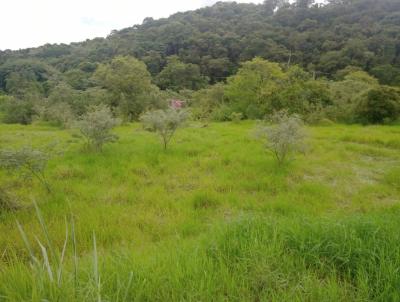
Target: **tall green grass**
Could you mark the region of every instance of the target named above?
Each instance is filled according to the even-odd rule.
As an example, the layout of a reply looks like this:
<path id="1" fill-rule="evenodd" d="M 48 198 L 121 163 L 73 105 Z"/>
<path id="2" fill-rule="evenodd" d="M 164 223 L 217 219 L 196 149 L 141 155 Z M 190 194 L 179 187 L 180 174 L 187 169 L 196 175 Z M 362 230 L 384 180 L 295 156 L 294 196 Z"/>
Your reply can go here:
<path id="1" fill-rule="evenodd" d="M 25 266 L 23 262 L 15 260 L 12 265 L 3 271 L 0 287 L 1 296 L 14 301 L 41 301 L 45 299 L 51 301 L 249 301 L 397 301 L 400 297 L 399 287 L 400 277 L 398 273 L 400 265 L 399 211 L 374 215 L 358 215 L 342 219 L 333 218 L 303 219 L 245 216 L 229 223 L 220 224 L 212 233 L 204 234 L 198 241 L 172 242 L 154 247 L 146 256 L 124 250 L 117 252 L 105 252 L 98 258 L 96 241 L 94 236 L 93 256 L 86 255 L 80 263 L 77 276 L 72 263 L 54 263 L 55 267 L 63 267 L 62 279 L 55 280 L 50 272 L 53 268 L 48 255 L 44 252 L 33 269 Z"/>
<path id="2" fill-rule="evenodd" d="M 71 137 L 71 133 L 42 125 L 24 127 L 0 125 L 0 143 L 19 147 L 28 141 L 34 145 L 40 145 L 56 139 L 67 146 L 63 157 L 54 158 L 49 164 L 48 174 L 54 192 L 50 195 L 35 181 L 26 181 L 0 172 L 0 180 L 18 199 L 21 206 L 16 212 L 5 211 L 0 213 L 0 301 L 346 301 L 400 301 L 399 178 L 400 155 L 393 142 L 400 139 L 400 127 L 331 126 L 310 128 L 309 151 L 283 168 L 278 168 L 273 159 L 251 135 L 254 123 L 241 122 L 237 124 L 223 123 L 201 128 L 196 125 L 178 132 L 168 151 L 164 153 L 156 138 L 131 125 L 118 128 L 119 142 L 105 147 L 103 153 L 93 154 L 82 151 L 80 142 Z"/>

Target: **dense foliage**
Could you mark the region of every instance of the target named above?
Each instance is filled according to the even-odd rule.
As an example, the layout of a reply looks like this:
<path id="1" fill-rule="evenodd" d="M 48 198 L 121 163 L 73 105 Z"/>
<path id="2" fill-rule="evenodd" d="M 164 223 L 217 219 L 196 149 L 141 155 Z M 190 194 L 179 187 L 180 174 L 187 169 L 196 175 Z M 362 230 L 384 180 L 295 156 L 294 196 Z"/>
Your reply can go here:
<path id="1" fill-rule="evenodd" d="M 398 116 L 384 116 L 376 121 L 359 117 L 357 105 L 366 102 L 368 89 L 382 90 L 379 85 L 400 86 L 400 3 L 396 0 L 330 0 L 318 5 L 312 0 L 298 0 L 291 4 L 287 1 L 266 0 L 261 5 L 218 2 L 213 6 L 174 15 L 165 19 L 146 18 L 142 24 L 111 33 L 107 38 L 98 38 L 78 43 L 42 46 L 38 48 L 0 52 L 0 102 L 3 122 L 28 124 L 37 119 L 51 121 L 64 127 L 84 114 L 90 105 L 102 103 L 110 106 L 114 114 L 126 121 L 137 120 L 140 115 L 148 110 L 165 109 L 170 98 L 184 99 L 194 106 L 194 116 L 201 119 L 230 120 L 233 113 L 239 113 L 245 118 L 261 118 L 275 110 L 287 109 L 290 113 L 302 114 L 307 122 L 315 122 L 325 118 L 345 122 L 371 122 L 394 121 Z"/>

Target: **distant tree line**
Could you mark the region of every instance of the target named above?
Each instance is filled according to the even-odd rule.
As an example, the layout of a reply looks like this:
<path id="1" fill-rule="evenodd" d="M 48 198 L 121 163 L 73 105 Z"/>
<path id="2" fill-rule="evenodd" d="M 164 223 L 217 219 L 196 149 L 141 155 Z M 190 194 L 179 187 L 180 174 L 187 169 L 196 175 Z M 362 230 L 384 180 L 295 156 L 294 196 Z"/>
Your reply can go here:
<path id="1" fill-rule="evenodd" d="M 68 45 L 47 45 L 37 48 L 0 52 L 0 117 L 3 122 L 29 124 L 35 119 L 46 120 L 65 128 L 85 114 L 90 106 L 103 104 L 124 121 L 138 120 L 145 111 L 167 108 L 168 99 L 184 99 L 193 109 L 194 116 L 200 119 L 227 120 L 240 118 L 257 119 L 276 110 L 286 109 L 291 113 L 301 114 L 308 122 L 327 120 L 346 122 L 381 123 L 397 121 L 399 115 L 400 57 L 400 2 L 396 0 L 329 0 L 324 6 L 311 0 L 298 0 L 291 4 L 284 0 L 266 0 L 262 5 L 217 2 L 214 6 L 184 13 L 179 13 L 165 19 L 155 20 L 147 18 L 139 25 L 113 32 L 106 38 L 98 38 Z"/>

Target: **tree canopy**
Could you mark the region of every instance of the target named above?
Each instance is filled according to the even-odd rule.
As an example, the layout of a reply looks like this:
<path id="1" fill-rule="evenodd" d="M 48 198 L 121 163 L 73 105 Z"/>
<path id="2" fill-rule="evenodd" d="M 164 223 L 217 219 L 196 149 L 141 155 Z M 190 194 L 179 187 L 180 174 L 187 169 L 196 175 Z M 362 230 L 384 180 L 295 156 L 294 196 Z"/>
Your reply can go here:
<path id="1" fill-rule="evenodd" d="M 87 80 L 87 74 L 93 73 L 97 63 L 107 62 L 118 55 L 132 55 L 145 62 L 153 77 L 161 72 L 168 62 L 170 56 L 178 56 L 181 63 L 196 64 L 200 69 L 202 75 L 208 77 L 212 83 L 223 80 L 234 73 L 241 63 L 257 56 L 272 61 L 283 63 L 290 62 L 299 65 L 318 76 L 334 77 L 336 72 L 350 65 L 357 66 L 378 78 L 381 84 L 398 85 L 400 80 L 400 53 L 399 49 L 400 27 L 400 2 L 396 0 L 330 0 L 324 5 L 315 3 L 311 0 L 298 0 L 291 4 L 283 0 L 267 0 L 261 5 L 218 2 L 213 6 L 183 13 L 178 13 L 168 18 L 156 20 L 147 17 L 142 24 L 112 32 L 107 38 L 97 38 L 79 43 L 46 45 L 38 48 L 0 52 L 0 89 L 4 89 L 5 82 L 4 75 L 13 66 L 26 66 L 28 61 L 39 81 L 43 81 L 47 74 L 43 64 L 67 75 L 71 84 L 78 78 Z M 88 84 L 82 81 L 79 88 L 83 88 Z"/>
<path id="2" fill-rule="evenodd" d="M 3 121 L 29 123 L 36 118 L 48 119 L 52 116 L 58 124 L 63 124 L 71 118 L 80 118 L 91 105 L 105 104 L 111 108 L 112 114 L 121 116 L 124 121 L 136 120 L 146 110 L 165 109 L 169 99 L 183 99 L 196 108 L 194 115 L 203 118 L 212 116 L 221 121 L 238 114 L 245 118 L 259 118 L 276 110 L 284 109 L 313 119 L 323 111 L 324 116 L 337 121 L 356 121 L 356 106 L 382 100 L 382 95 L 389 95 L 381 86 L 395 87 L 400 85 L 400 2 L 396 0 L 327 0 L 324 5 L 312 0 L 266 0 L 260 5 L 229 2 L 219 2 L 212 6 L 177 14 L 158 20 L 147 18 L 141 24 L 112 32 L 107 38 L 97 38 L 78 43 L 46 45 L 40 47 L 13 51 L 0 51 L 0 95 L 8 95 L 1 105 Z M 376 98 L 366 92 L 377 88 L 380 92 Z M 55 114 L 58 109 L 69 114 Z M 378 121 L 388 120 L 386 116 Z"/>

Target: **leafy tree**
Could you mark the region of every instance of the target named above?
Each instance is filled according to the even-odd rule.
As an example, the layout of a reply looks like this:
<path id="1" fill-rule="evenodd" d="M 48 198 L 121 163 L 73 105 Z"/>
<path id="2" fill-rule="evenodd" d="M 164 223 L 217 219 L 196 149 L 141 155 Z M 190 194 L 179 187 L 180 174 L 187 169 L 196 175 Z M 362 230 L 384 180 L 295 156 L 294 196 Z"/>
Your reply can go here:
<path id="1" fill-rule="evenodd" d="M 45 115 L 45 119 L 49 121 L 53 122 L 57 125 L 63 128 L 67 128 L 72 125 L 73 120 L 74 122 L 75 116 L 71 107 L 68 103 L 58 102 L 53 104 L 46 108 Z"/>
<path id="2" fill-rule="evenodd" d="M 153 51 L 149 51 L 146 55 L 141 58 L 146 65 L 148 69 L 152 76 L 155 76 L 160 73 L 162 69 L 165 64 L 165 60 L 159 52 L 155 51 L 151 50 Z"/>
<path id="3" fill-rule="evenodd" d="M 276 63 L 269 62 L 260 58 L 256 58 L 251 61 L 244 63 L 235 76 L 230 77 L 226 86 L 225 94 L 235 112 L 241 112 L 248 118 L 260 118 L 266 113 L 268 104 L 267 101 L 270 96 L 279 89 L 281 85 L 286 78 L 285 74 L 280 66 Z"/>
<path id="4" fill-rule="evenodd" d="M 73 106 L 75 110 L 79 116 L 84 114 L 91 105 L 97 105 L 102 104 L 109 105 L 113 103 L 113 96 L 111 92 L 106 89 L 99 87 L 91 87 L 80 93 L 80 98 L 76 99 Z"/>
<path id="5" fill-rule="evenodd" d="M 179 91 L 184 89 L 188 89 L 195 90 L 205 87 L 207 84 L 207 79 L 200 74 L 200 69 L 197 65 L 193 64 L 186 64 L 181 62 L 177 56 L 173 56 L 168 58 L 166 67 L 164 68 L 156 78 L 156 82 L 160 88 L 165 89 L 170 89 L 175 91 Z"/>
<path id="6" fill-rule="evenodd" d="M 110 109 L 104 105 L 100 105 L 94 105 L 90 106 L 86 114 L 82 116 L 76 125 L 79 130 L 86 140 L 86 146 L 90 149 L 96 151 L 101 151 L 105 143 L 114 142 L 119 138 L 114 134 L 110 132 L 119 122 L 113 117 Z"/>
<path id="7" fill-rule="evenodd" d="M 380 87 L 371 89 L 365 93 L 360 96 L 357 104 L 355 110 L 355 115 L 357 120 L 363 123 L 368 124 L 380 124 L 386 122 L 391 122 L 397 120 L 400 116 L 400 90 L 390 87 L 382 86 Z"/>
<path id="8" fill-rule="evenodd" d="M 231 74 L 234 67 L 233 65 L 227 57 L 215 58 L 211 56 L 206 56 L 202 58 L 200 63 L 203 74 L 207 74 L 210 80 L 210 83 L 213 84 L 217 83 L 224 79 Z M 203 77 L 203 81 L 206 81 L 206 77 Z"/>
<path id="9" fill-rule="evenodd" d="M 191 104 L 193 111 L 193 117 L 200 119 L 206 119 L 210 118 L 213 112 L 219 107 L 224 104 L 226 100 L 225 95 L 224 88 L 225 90 L 224 84 L 219 83 L 201 90 L 195 92 L 192 97 Z"/>
<path id="10" fill-rule="evenodd" d="M 60 82 L 53 88 L 47 99 L 48 106 L 56 107 L 54 105 L 62 103 L 65 107 L 68 106 L 72 114 L 77 116 L 81 115 L 86 111 L 85 107 L 88 105 L 83 98 L 83 92 L 74 89 L 66 83 Z"/>
<path id="11" fill-rule="evenodd" d="M 304 119 L 308 120 L 308 117 L 314 114 L 315 112 L 332 105 L 332 100 L 329 89 L 329 86 L 327 82 L 320 80 L 309 80 L 307 81 L 296 81 L 284 86 L 271 97 L 271 99 L 268 111 L 271 113 L 275 111 L 286 110 L 290 113 L 295 113 L 301 115 Z"/>
<path id="12" fill-rule="evenodd" d="M 126 57 L 118 56 L 112 60 L 109 64 L 100 64 L 94 75 L 94 80 L 111 93 L 111 107 L 118 107 L 123 104 L 122 114 L 125 118 L 130 121 L 138 117 L 147 106 L 143 102 L 143 97 L 153 89 L 151 82 L 151 77 L 144 63 L 132 57 L 124 56 Z"/>
<path id="13" fill-rule="evenodd" d="M 66 83 L 75 89 L 80 90 L 84 90 L 91 86 L 90 79 L 92 73 L 83 71 L 84 70 L 78 69 L 70 69 L 64 73 L 65 81 Z"/>
<path id="14" fill-rule="evenodd" d="M 17 99 L 13 97 L 6 97 L 4 101 L 0 104 L 0 108 L 3 113 L 2 116 L 2 121 L 5 123 L 18 123 L 26 125 L 31 123 L 34 115 L 35 114 L 34 105 L 32 101 L 24 100 Z"/>
<path id="15" fill-rule="evenodd" d="M 177 109 L 169 108 L 165 110 L 157 110 L 148 112 L 142 115 L 141 120 L 145 129 L 149 131 L 158 133 L 161 137 L 164 149 L 165 150 L 167 149 L 168 145 L 175 133 L 178 128 L 183 126 L 183 125 L 187 120 L 189 116 L 189 111 L 185 109 Z"/>
<path id="16" fill-rule="evenodd" d="M 354 122 L 354 110 L 360 96 L 365 93 L 370 89 L 378 86 L 378 80 L 367 74 L 368 73 L 361 71 L 354 71 L 347 74 L 342 81 L 332 82 L 330 84 L 330 92 L 333 103 L 330 107 L 327 113 L 330 119 L 345 122 Z"/>
<path id="17" fill-rule="evenodd" d="M 44 93 L 43 88 L 35 79 L 33 73 L 25 74 L 15 72 L 11 72 L 8 76 L 6 80 L 6 91 L 10 94 L 20 99 L 31 100 L 36 100 L 40 98 Z"/>
<path id="18" fill-rule="evenodd" d="M 22 55 L 18 55 L 14 58 L 7 58 L 4 63 L 0 65 L 0 88 L 17 97 L 24 98 L 31 95 L 36 96 L 47 92 L 46 90 L 48 81 L 58 76 L 59 72 L 55 69 L 47 64 L 32 57 L 25 53 Z"/>
<path id="19" fill-rule="evenodd" d="M 389 64 L 385 64 L 387 65 L 382 65 L 374 67 L 370 72 L 373 75 L 378 79 L 381 84 L 386 85 L 395 85 L 400 86 L 400 67 L 396 67 Z"/>

